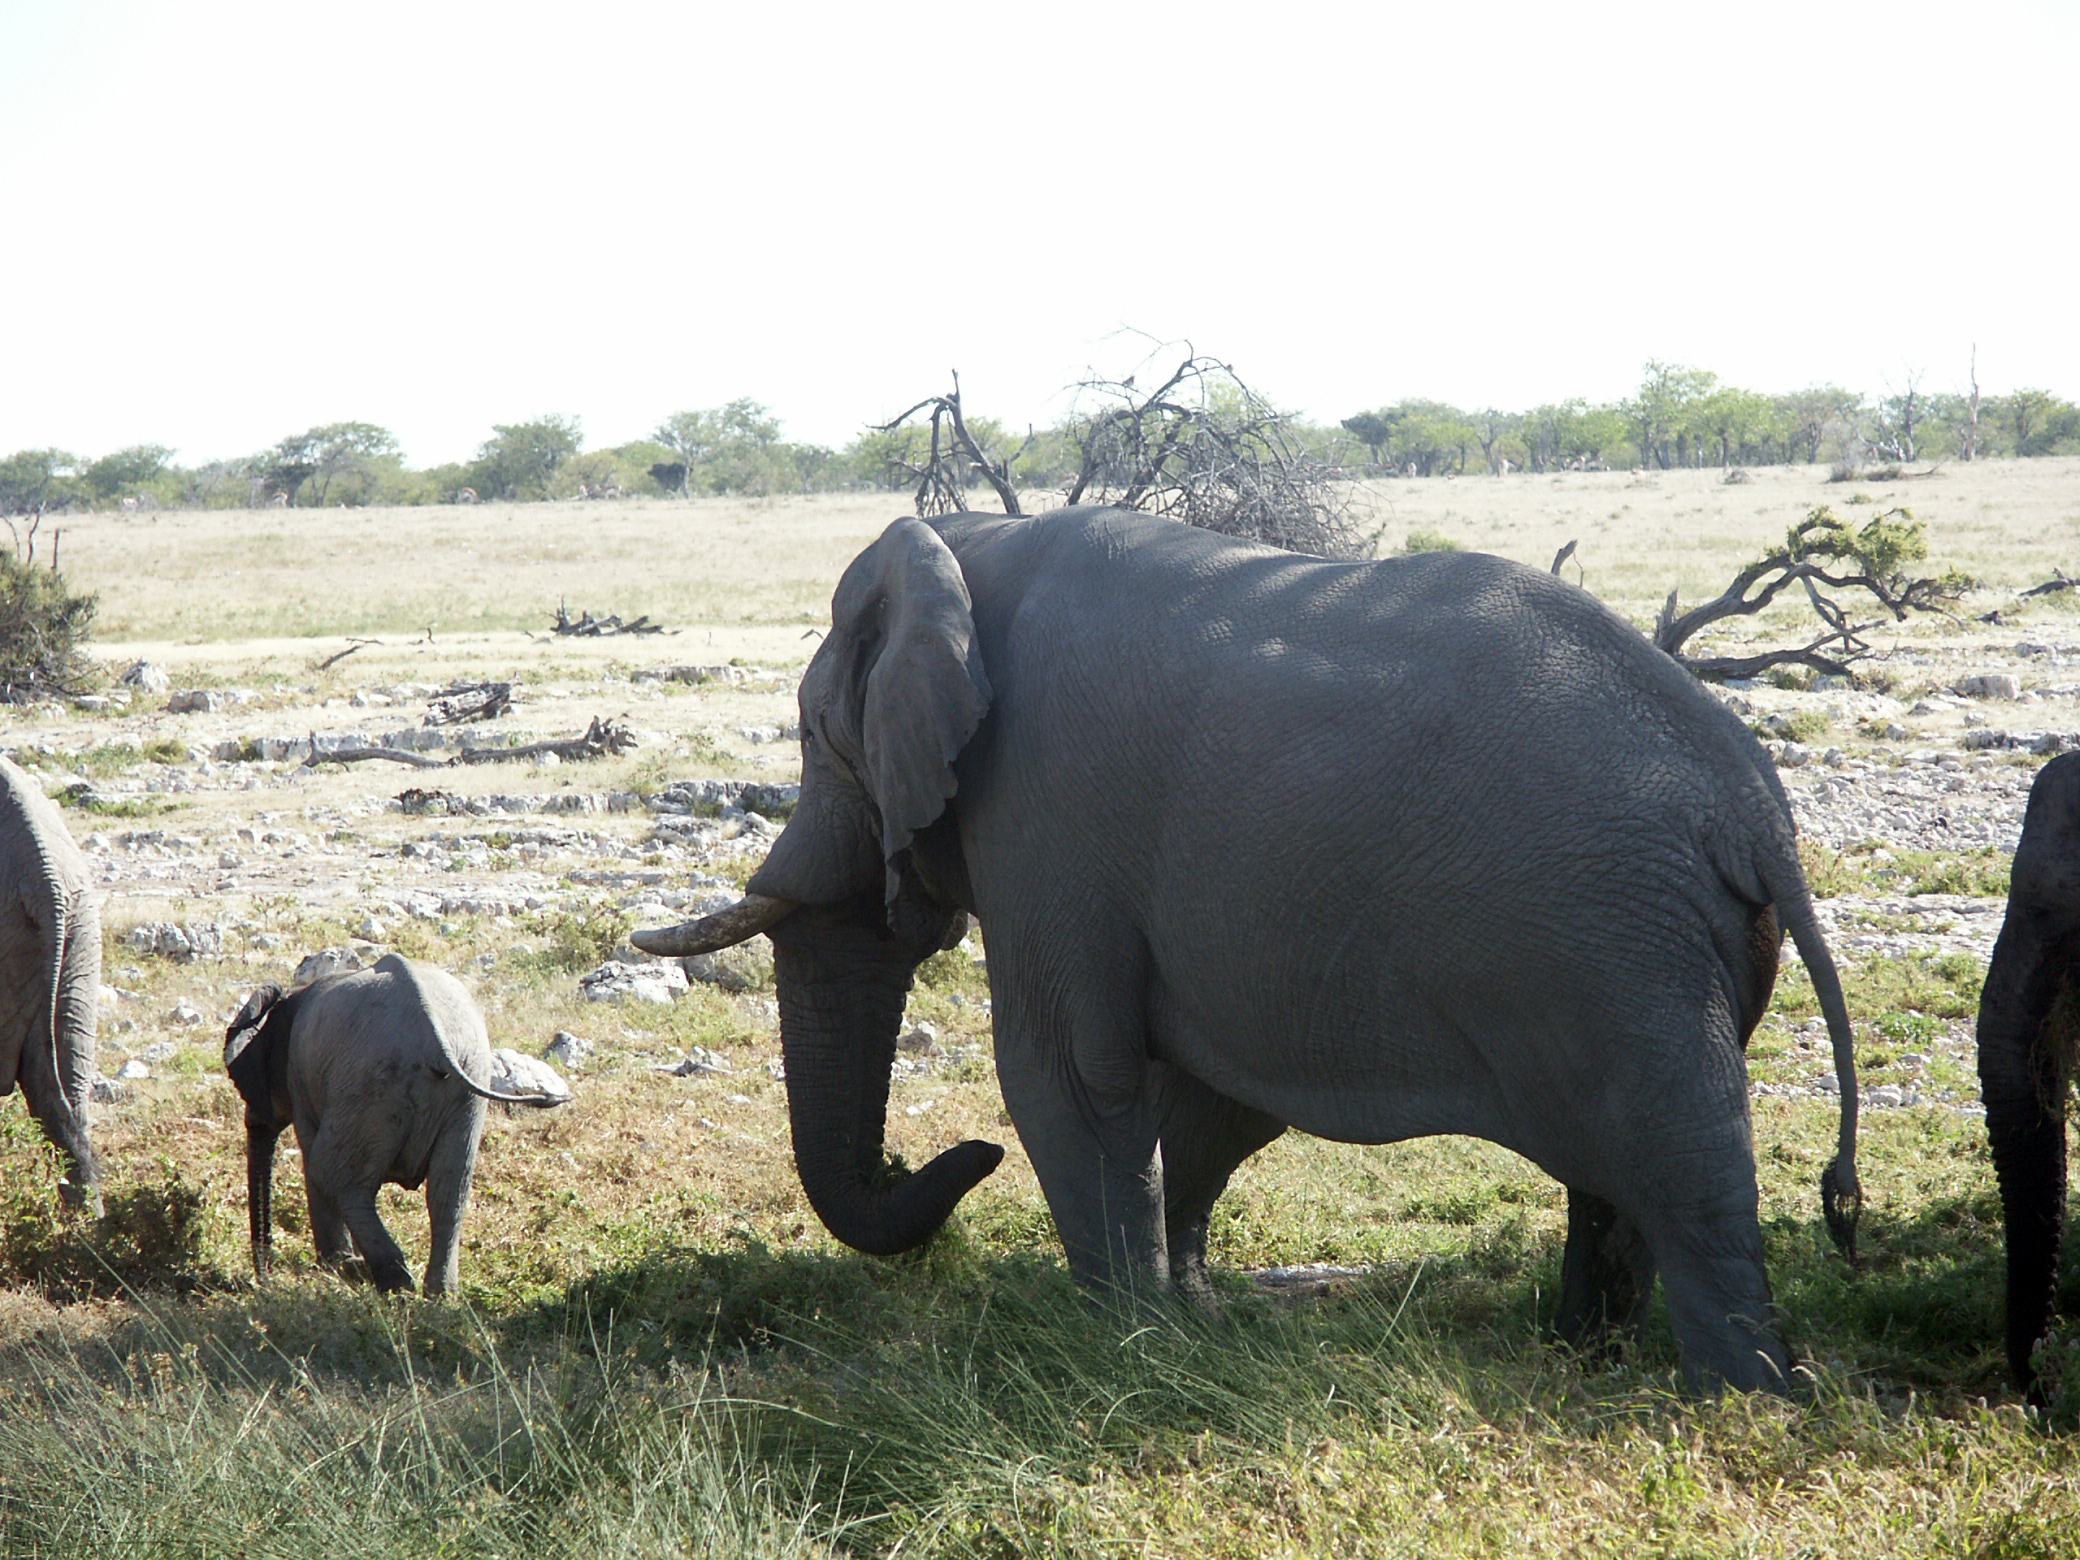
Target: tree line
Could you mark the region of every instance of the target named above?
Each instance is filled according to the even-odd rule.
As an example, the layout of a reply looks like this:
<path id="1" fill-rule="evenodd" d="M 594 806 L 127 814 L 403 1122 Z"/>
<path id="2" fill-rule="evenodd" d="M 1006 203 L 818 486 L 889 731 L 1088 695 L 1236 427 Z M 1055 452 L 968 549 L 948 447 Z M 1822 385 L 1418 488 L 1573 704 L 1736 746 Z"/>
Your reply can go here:
<path id="1" fill-rule="evenodd" d="M 906 490 L 937 461 L 930 424 L 913 418 L 868 427 L 841 449 L 786 440 L 774 411 L 752 399 L 665 417 L 642 441 L 588 450 L 578 418 L 556 414 L 494 427 L 471 461 L 410 469 L 393 434 L 375 423 L 343 422 L 314 427 L 249 456 L 183 467 L 169 447 L 141 444 L 93 459 L 50 448 L 17 451 L 0 461 L 0 515 L 38 515 L 82 509 L 314 507 L 563 500 L 592 497 L 733 495 L 754 497 L 853 489 Z M 1772 395 L 1727 384 L 1711 371 L 1650 360 L 1635 394 L 1610 403 L 1572 399 L 1516 412 L 1408 398 L 1324 425 L 1285 415 L 1279 435 L 1323 468 L 1356 477 L 1589 469 L 1829 463 L 1844 477 L 1871 466 L 2080 453 L 2080 407 L 2042 388 L 1991 396 L 1926 391 L 1917 373 L 1873 398 L 1829 384 Z M 1065 489 L 1091 468 L 1090 442 L 1107 420 L 1073 415 L 1055 427 L 1018 434 L 994 418 L 965 418 L 979 460 L 967 480 L 979 483 L 991 467 L 1022 488 Z"/>

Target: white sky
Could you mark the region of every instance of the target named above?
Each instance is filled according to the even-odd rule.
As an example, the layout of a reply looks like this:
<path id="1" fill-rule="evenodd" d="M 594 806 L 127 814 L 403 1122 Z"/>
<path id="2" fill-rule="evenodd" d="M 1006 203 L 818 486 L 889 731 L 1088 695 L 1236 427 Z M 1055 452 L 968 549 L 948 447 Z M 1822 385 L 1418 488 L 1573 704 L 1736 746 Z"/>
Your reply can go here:
<path id="1" fill-rule="evenodd" d="M 1410 394 L 1517 409 L 1561 396 L 1621 397 L 1655 356 L 1772 392 L 1827 379 L 1876 394 L 1918 368 L 1927 390 L 1961 389 L 1973 343 L 1988 393 L 2034 384 L 2080 396 L 2075 94 L 2080 8 L 2069 1 L 1428 4 L 856 3 L 302 4 L 240 0 L 0 0 L 0 451 L 53 444 L 90 456 L 142 441 L 174 445 L 183 464 L 248 453 L 316 423 L 357 418 L 391 427 L 416 465 L 468 458 L 496 422 L 572 413 L 594 446 L 640 437 L 669 413 L 749 395 L 774 407 L 791 438 L 838 444 L 960 374 L 972 411 L 1045 422 L 1086 365 L 1125 372 L 1155 338 L 1188 338 L 1281 403 L 1327 421 Z"/>

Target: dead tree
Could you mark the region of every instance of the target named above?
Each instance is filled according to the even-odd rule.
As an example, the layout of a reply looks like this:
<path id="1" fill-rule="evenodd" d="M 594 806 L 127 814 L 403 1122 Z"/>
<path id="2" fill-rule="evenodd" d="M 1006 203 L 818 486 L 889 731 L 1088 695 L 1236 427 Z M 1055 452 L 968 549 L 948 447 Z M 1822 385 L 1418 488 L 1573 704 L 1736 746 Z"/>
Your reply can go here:
<path id="1" fill-rule="evenodd" d="M 1078 403 L 1069 428 L 1082 460 L 1066 502 L 1098 501 L 1156 513 L 1196 526 L 1294 551 L 1330 557 L 1353 557 L 1369 551 L 1377 535 L 1362 531 L 1341 470 L 1305 447 L 1294 418 L 1276 409 L 1224 362 L 1197 355 L 1186 345 L 1186 356 L 1152 391 L 1140 391 L 1134 373 L 1122 380 L 1089 377 L 1077 387 Z"/>
<path id="2" fill-rule="evenodd" d="M 930 445 L 922 466 L 898 460 L 908 478 L 915 481 L 915 511 L 920 517 L 966 510 L 970 474 L 978 474 L 991 484 L 1007 516 L 1023 515 L 1011 474 L 1013 466 L 1033 445 L 1031 432 L 1015 454 L 994 457 L 984 449 L 966 422 L 957 370 L 952 372 L 952 392 L 926 398 L 885 424 L 874 425 L 873 432 L 891 433 L 912 424 L 913 419 L 928 415 Z"/>
<path id="3" fill-rule="evenodd" d="M 1909 577 L 1905 567 L 1927 556 L 1922 527 L 1904 507 L 1884 511 L 1859 530 L 1849 526 L 1822 504 L 1787 534 L 1785 544 L 1743 569 L 1719 597 L 1679 615 L 1677 593 L 1671 590 L 1652 634 L 1655 644 L 1696 675 L 1707 677 L 1751 677 L 1776 666 L 1801 665 L 1822 673 L 1847 675 L 1853 663 L 1873 653 L 1864 636 L 1877 622 L 1852 623 L 1845 609 L 1823 590 L 1868 592 L 1898 622 L 1917 610 L 1948 615 L 1973 580 L 1954 570 L 1930 577 Z M 1760 652 L 1756 655 L 1703 657 L 1684 654 L 1684 647 L 1699 631 L 1729 618 L 1757 615 L 1793 584 L 1801 586 L 1827 631 L 1798 648 Z"/>

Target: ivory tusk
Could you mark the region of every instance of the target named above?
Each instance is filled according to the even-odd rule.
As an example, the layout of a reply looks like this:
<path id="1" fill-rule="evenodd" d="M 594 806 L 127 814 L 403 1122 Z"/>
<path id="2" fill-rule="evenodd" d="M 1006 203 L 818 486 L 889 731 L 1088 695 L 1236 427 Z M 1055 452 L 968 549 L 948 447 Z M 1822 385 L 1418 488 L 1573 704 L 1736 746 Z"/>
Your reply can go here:
<path id="1" fill-rule="evenodd" d="M 665 957 L 683 957 L 714 952 L 743 942 L 777 924 L 799 908 L 794 901 L 750 893 L 735 904 L 702 919 L 669 928 L 640 929 L 630 933 L 630 941 L 638 950 Z"/>

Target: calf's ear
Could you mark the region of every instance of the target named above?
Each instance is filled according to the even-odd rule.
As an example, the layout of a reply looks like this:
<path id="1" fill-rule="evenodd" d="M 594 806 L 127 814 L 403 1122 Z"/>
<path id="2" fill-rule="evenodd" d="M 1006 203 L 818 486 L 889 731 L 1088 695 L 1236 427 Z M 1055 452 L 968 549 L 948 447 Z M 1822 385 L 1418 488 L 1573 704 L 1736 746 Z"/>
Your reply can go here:
<path id="1" fill-rule="evenodd" d="M 281 1071 L 278 1048 L 286 1044 L 287 1030 L 278 1007 L 283 995 L 280 987 L 271 983 L 254 991 L 227 1028 L 224 1056 L 226 1071 L 251 1112 L 272 1121 L 274 1116 L 275 1082 Z"/>

